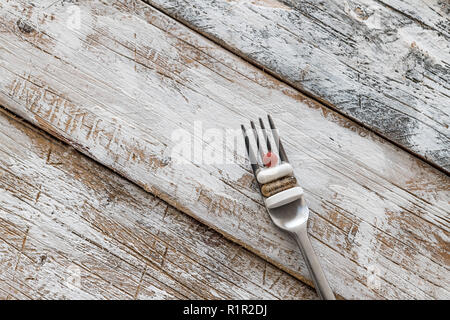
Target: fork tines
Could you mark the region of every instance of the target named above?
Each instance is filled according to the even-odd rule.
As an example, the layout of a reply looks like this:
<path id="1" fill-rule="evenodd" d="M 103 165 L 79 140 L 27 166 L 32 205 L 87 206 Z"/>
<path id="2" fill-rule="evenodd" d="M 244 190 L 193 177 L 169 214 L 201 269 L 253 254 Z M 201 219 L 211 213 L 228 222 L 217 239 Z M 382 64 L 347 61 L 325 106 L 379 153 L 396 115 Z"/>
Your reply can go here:
<path id="1" fill-rule="evenodd" d="M 280 139 L 278 132 L 278 129 L 276 128 L 272 118 L 269 114 L 268 116 L 268 120 L 272 133 L 274 139 L 278 149 L 279 153 L 280 160 L 283 162 L 289 162 L 285 151 Z"/>
<path id="2" fill-rule="evenodd" d="M 249 136 L 244 125 L 240 125 L 244 136 L 247 153 L 255 176 L 256 176 L 259 168 L 264 167 L 264 157 L 266 153 L 274 153 L 278 158 L 282 162 L 288 162 L 287 156 L 283 147 L 278 133 L 278 129 L 276 128 L 272 118 L 269 114 L 268 116 L 268 120 L 272 136 L 271 136 L 274 143 L 274 149 L 272 146 L 271 139 L 267 133 L 267 130 L 262 119 L 263 118 L 259 118 L 260 129 L 258 130 L 254 122 L 250 120 L 250 125 L 252 129 L 257 150 L 257 155 L 253 152 L 252 144 Z M 266 143 L 260 144 L 260 131 L 262 131 L 263 141 Z"/>
<path id="3" fill-rule="evenodd" d="M 243 132 L 246 148 L 248 156 L 253 172 L 256 178 L 257 171 L 259 167 L 258 166 L 258 161 L 254 153 L 249 140 L 249 136 L 248 136 L 244 125 L 241 125 L 241 128 Z"/>
<path id="4" fill-rule="evenodd" d="M 244 125 L 241 126 L 244 136 L 247 151 L 254 175 L 257 181 L 264 199 L 265 205 L 267 209 L 271 209 L 276 208 L 300 199 L 303 194 L 303 189 L 297 183 L 292 165 L 287 161 L 287 157 L 279 137 L 278 132 L 270 115 L 268 115 L 269 124 L 273 135 L 269 135 L 262 119 L 258 118 L 265 144 L 261 144 L 259 133 L 254 122 L 250 121 L 251 126 L 258 151 L 260 157 L 255 156 L 251 142 Z M 272 139 L 274 144 L 270 143 Z"/>

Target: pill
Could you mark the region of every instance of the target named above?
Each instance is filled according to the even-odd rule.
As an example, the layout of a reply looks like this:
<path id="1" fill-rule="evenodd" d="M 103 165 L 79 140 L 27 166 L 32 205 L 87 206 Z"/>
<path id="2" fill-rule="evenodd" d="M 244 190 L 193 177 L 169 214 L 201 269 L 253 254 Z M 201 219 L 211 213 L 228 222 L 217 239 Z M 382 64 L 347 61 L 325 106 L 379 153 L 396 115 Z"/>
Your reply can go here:
<path id="1" fill-rule="evenodd" d="M 288 176 L 292 175 L 293 171 L 293 170 L 292 166 L 288 163 L 283 163 L 279 165 L 274 167 L 260 169 L 257 173 L 257 179 L 260 184 L 265 184 L 276 180 L 282 177 Z"/>
<path id="2" fill-rule="evenodd" d="M 269 152 L 266 153 L 263 158 L 263 163 L 265 167 L 273 167 L 277 165 L 278 163 L 278 158 L 275 153 L 269 151 Z"/>
<path id="3" fill-rule="evenodd" d="M 266 198 L 265 199 L 265 203 L 267 208 L 270 209 L 276 208 L 281 206 L 292 202 L 298 199 L 300 199 L 303 193 L 303 189 L 300 187 L 294 187 L 280 192 L 270 197 Z"/>
<path id="4" fill-rule="evenodd" d="M 271 182 L 263 185 L 261 188 L 261 191 L 264 197 L 269 197 L 277 193 L 296 186 L 297 182 L 296 178 L 292 176 L 288 176 Z"/>

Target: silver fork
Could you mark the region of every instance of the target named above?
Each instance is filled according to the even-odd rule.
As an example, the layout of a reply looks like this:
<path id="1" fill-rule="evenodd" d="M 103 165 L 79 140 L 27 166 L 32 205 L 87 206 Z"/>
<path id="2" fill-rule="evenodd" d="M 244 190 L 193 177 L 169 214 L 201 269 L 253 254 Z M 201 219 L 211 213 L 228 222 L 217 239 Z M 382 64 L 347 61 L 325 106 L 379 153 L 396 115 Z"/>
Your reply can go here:
<path id="1" fill-rule="evenodd" d="M 330 287 L 309 239 L 307 228 L 307 222 L 309 215 L 309 210 L 303 195 L 299 199 L 276 208 L 266 208 L 273 223 L 278 227 L 291 233 L 297 242 L 310 272 L 317 292 L 321 299 L 334 300 L 335 298 L 334 294 Z M 244 125 L 241 125 L 245 141 L 246 148 L 253 172 L 256 180 L 258 170 L 261 168 L 258 156 L 254 154 L 249 138 Z M 287 156 L 279 137 L 278 132 L 270 115 L 268 115 L 269 124 L 272 132 L 272 136 L 278 151 L 278 158 L 283 162 L 288 162 Z M 264 151 L 259 139 L 259 134 L 253 121 L 250 121 L 261 160 L 263 160 Z M 264 123 L 260 117 L 259 121 L 268 152 L 269 151 L 274 152 L 270 140 L 265 128 Z M 257 182 L 261 193 L 261 185 Z"/>

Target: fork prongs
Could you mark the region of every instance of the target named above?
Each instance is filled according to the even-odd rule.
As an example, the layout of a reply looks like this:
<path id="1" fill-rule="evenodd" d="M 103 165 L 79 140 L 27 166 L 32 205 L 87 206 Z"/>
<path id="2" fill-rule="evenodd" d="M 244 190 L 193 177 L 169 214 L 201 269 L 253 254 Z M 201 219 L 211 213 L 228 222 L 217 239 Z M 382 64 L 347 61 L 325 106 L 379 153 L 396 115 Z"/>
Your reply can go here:
<path id="1" fill-rule="evenodd" d="M 278 133 L 278 129 L 276 129 L 275 125 L 271 116 L 271 115 L 268 114 L 267 116 L 272 133 L 275 143 L 277 146 L 280 159 L 283 162 L 288 162 L 288 158 L 285 151 Z"/>
<path id="2" fill-rule="evenodd" d="M 258 169 L 258 162 L 256 158 L 252 148 L 244 125 L 241 125 L 241 127 L 243 134 L 245 142 L 246 148 L 247 153 L 249 158 L 252 169 L 255 176 L 256 178 L 256 174 Z"/>
<path id="3" fill-rule="evenodd" d="M 259 137 L 258 131 L 253 121 L 249 121 L 256 141 L 256 145 L 261 159 L 261 164 L 258 160 L 258 157 L 253 151 L 250 140 L 244 125 L 241 125 L 241 127 L 244 137 L 247 152 L 255 177 L 260 165 L 264 166 L 264 149 L 260 142 Z M 268 119 L 275 145 L 276 150 L 278 154 L 279 158 L 282 162 L 288 162 L 288 159 L 278 134 L 278 130 L 275 126 L 272 117 L 268 114 Z M 266 144 L 268 152 L 273 152 L 272 146 L 263 121 L 260 117 L 259 122 L 261 127 Z"/>
<path id="4" fill-rule="evenodd" d="M 263 120 L 260 118 L 259 117 L 259 121 L 263 134 L 264 138 L 266 142 L 268 152 L 272 152 L 272 147 L 268 136 L 266 130 Z"/>
<path id="5" fill-rule="evenodd" d="M 254 122 L 252 121 L 250 121 L 251 128 L 252 128 L 255 139 L 256 140 L 257 150 L 259 153 L 261 158 L 261 163 L 263 163 L 264 155 L 264 151 L 260 143 L 259 136 L 257 129 Z"/>

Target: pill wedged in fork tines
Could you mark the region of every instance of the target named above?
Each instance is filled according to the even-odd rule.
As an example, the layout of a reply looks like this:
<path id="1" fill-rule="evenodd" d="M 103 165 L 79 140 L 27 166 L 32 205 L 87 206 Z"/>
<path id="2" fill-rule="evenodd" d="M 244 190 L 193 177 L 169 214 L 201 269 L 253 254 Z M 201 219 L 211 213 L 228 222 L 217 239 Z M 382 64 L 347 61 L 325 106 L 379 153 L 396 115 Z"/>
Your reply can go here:
<path id="1" fill-rule="evenodd" d="M 279 207 L 299 199 L 303 193 L 303 189 L 297 184 L 297 180 L 293 175 L 293 167 L 288 163 L 286 155 L 279 139 L 277 131 L 269 114 L 268 118 L 275 146 L 279 153 L 279 157 L 274 149 L 273 151 L 271 140 L 266 131 L 263 121 L 259 117 L 262 135 L 265 142 L 265 146 L 260 143 L 259 133 L 253 121 L 250 122 L 258 151 L 257 155 L 254 154 L 245 127 L 241 126 L 244 136 L 247 150 L 254 174 L 259 184 L 261 193 L 264 197 L 265 204 L 268 209 Z"/>

